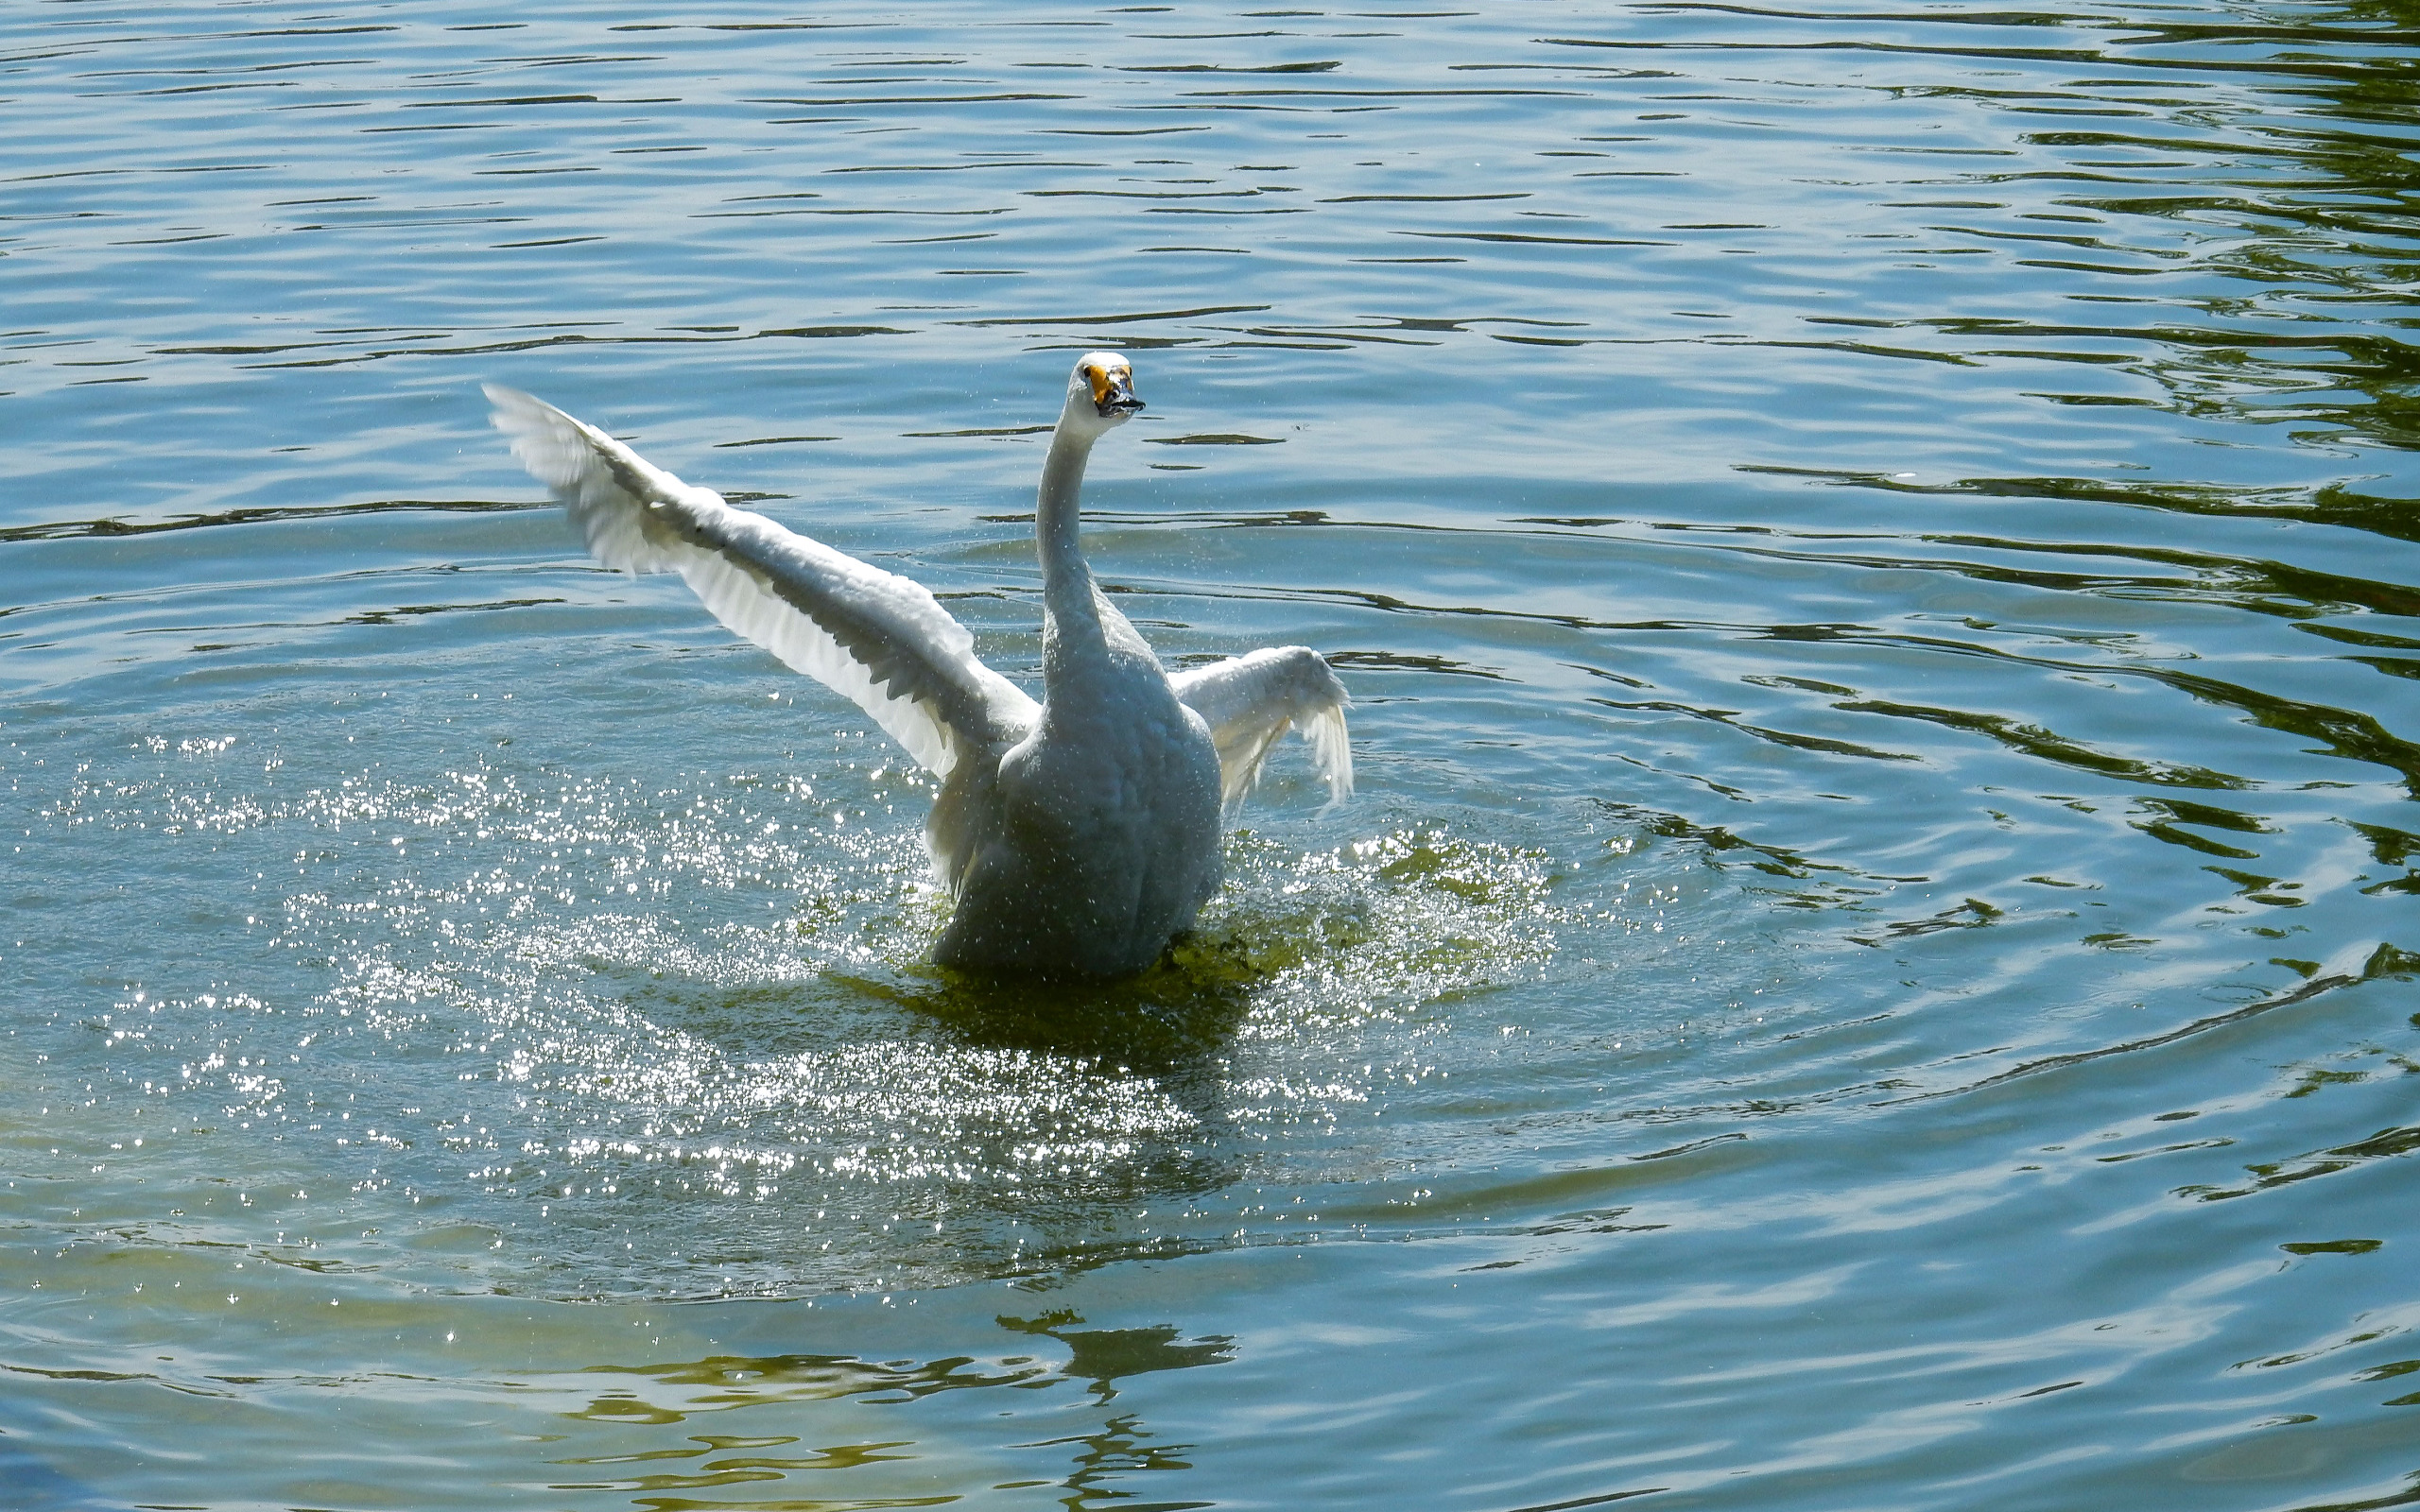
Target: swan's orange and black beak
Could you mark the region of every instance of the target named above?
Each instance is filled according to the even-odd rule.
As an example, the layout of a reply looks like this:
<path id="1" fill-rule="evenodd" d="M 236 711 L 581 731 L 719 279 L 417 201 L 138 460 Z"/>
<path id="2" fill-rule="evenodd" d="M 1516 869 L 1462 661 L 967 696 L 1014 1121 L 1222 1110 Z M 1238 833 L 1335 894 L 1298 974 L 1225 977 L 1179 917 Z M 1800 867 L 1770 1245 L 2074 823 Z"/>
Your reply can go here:
<path id="1" fill-rule="evenodd" d="M 1098 414 L 1104 419 L 1121 419 L 1144 409 L 1145 404 L 1134 393 L 1131 368 L 1121 362 L 1116 364 L 1098 363 L 1086 365 L 1085 370 Z"/>

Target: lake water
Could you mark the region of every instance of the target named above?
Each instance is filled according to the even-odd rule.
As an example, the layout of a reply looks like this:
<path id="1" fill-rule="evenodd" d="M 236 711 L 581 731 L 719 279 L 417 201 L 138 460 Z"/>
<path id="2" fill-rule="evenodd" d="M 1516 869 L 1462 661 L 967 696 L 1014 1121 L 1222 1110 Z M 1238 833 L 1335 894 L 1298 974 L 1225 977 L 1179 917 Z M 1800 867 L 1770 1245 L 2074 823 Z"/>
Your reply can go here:
<path id="1" fill-rule="evenodd" d="M 26 4 L 0 30 L 0 761 L 7 808 L 0 936 L 0 1503 L 41 1509 L 1118 1507 L 2357 1509 L 2420 1503 L 2420 511 L 2414 11 L 2385 2 L 1789 11 L 1709 3 L 1432 9 L 693 8 Z M 1351 690 L 1359 797 L 1332 810 L 1293 743 L 1237 821 L 1226 890 L 1166 968 L 1115 988 L 989 988 L 938 973 L 919 829 L 933 786 L 851 707 L 716 627 L 678 580 L 601 573 L 485 424 L 481 380 L 526 387 L 631 439 L 656 462 L 936 589 L 1011 677 L 1039 666 L 1033 478 L 1073 354 L 1127 352 L 1150 411 L 1099 447 L 1087 495 L 1095 568 L 1171 664 L 1298 642 L 1328 653 Z"/>

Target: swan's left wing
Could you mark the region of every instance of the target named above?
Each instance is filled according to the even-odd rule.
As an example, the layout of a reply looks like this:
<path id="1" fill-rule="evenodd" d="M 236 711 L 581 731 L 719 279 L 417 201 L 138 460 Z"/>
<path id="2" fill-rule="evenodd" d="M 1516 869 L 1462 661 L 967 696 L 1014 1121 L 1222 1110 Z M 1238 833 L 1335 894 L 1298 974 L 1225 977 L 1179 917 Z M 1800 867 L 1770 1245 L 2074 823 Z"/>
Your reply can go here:
<path id="1" fill-rule="evenodd" d="M 531 474 L 555 491 L 602 565 L 631 572 L 677 571 L 721 624 L 855 701 L 928 769 L 945 776 L 969 747 L 1012 741 L 1030 729 L 1039 712 L 1032 699 L 976 658 L 971 636 L 921 584 L 870 565 L 751 511 L 734 508 L 713 490 L 688 486 L 598 430 L 516 390 L 485 385 L 494 422 Z"/>
<path id="2" fill-rule="evenodd" d="M 1329 789 L 1332 803 L 1351 796 L 1354 780 L 1345 713 L 1350 697 L 1325 661 L 1309 648 L 1294 646 L 1260 650 L 1176 675 L 1169 679 L 1180 700 L 1201 714 L 1208 726 L 1220 757 L 1223 803 L 1232 809 L 1253 785 L 1268 751 L 1289 728 L 1299 728 Z"/>

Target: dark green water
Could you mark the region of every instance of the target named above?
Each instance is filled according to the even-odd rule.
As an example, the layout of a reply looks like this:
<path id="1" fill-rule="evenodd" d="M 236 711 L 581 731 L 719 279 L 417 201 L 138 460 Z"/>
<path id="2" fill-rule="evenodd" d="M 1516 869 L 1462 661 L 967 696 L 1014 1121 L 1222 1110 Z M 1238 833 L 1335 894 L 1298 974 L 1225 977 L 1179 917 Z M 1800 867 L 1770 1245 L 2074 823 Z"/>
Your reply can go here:
<path id="1" fill-rule="evenodd" d="M 22 3 L 0 25 L 0 1482 L 27 1508 L 1558 1507 L 2349 1509 L 2420 1503 L 2420 547 L 2414 354 L 2420 12 L 2388 4 L 1805 11 L 1684 4 L 1435 10 L 955 8 L 693 10 L 118 5 Z M 481 379 L 528 388 L 631 439 L 657 462 L 935 589 L 1012 677 L 1039 666 L 1032 479 L 1073 352 L 1126 351 L 1151 409 L 1097 454 L 1088 496 L 1095 568 L 1171 663 L 1296 642 L 1327 651 L 1352 690 L 1359 798 L 1331 811 L 1295 747 L 1243 815 L 1224 896 L 1161 972 L 1102 990 L 977 988 L 924 963 L 941 919 L 918 837 L 931 786 L 849 706 L 718 630 L 676 580 L 598 573 L 484 424 Z"/>

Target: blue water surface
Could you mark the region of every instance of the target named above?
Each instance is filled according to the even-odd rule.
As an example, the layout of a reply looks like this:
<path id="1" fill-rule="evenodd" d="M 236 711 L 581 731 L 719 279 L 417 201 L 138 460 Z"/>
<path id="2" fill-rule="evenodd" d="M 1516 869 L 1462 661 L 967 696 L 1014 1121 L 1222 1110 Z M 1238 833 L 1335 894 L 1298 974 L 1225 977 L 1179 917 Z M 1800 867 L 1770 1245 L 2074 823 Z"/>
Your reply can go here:
<path id="1" fill-rule="evenodd" d="M 32 0 L 0 26 L 0 1480 L 29 1508 L 1438 1507 L 2369 1509 L 2420 1503 L 2420 787 L 2414 12 L 2394 3 L 1787 9 L 1676 1 L 1420 9 L 980 7 L 179 6 Z M 934 784 L 850 706 L 719 629 L 677 579 L 603 573 L 485 423 L 482 380 L 532 390 L 731 498 L 932 588 L 1009 676 L 1039 672 L 1032 485 L 1069 363 L 1123 351 L 1150 409 L 1098 448 L 1085 496 L 1095 570 L 1172 666 L 1279 644 L 1321 648 L 1351 689 L 1359 796 L 1335 809 L 1294 746 L 1236 819 L 1225 892 L 1157 971 L 1101 988 L 969 983 L 928 964 L 942 918 L 919 835 Z"/>

